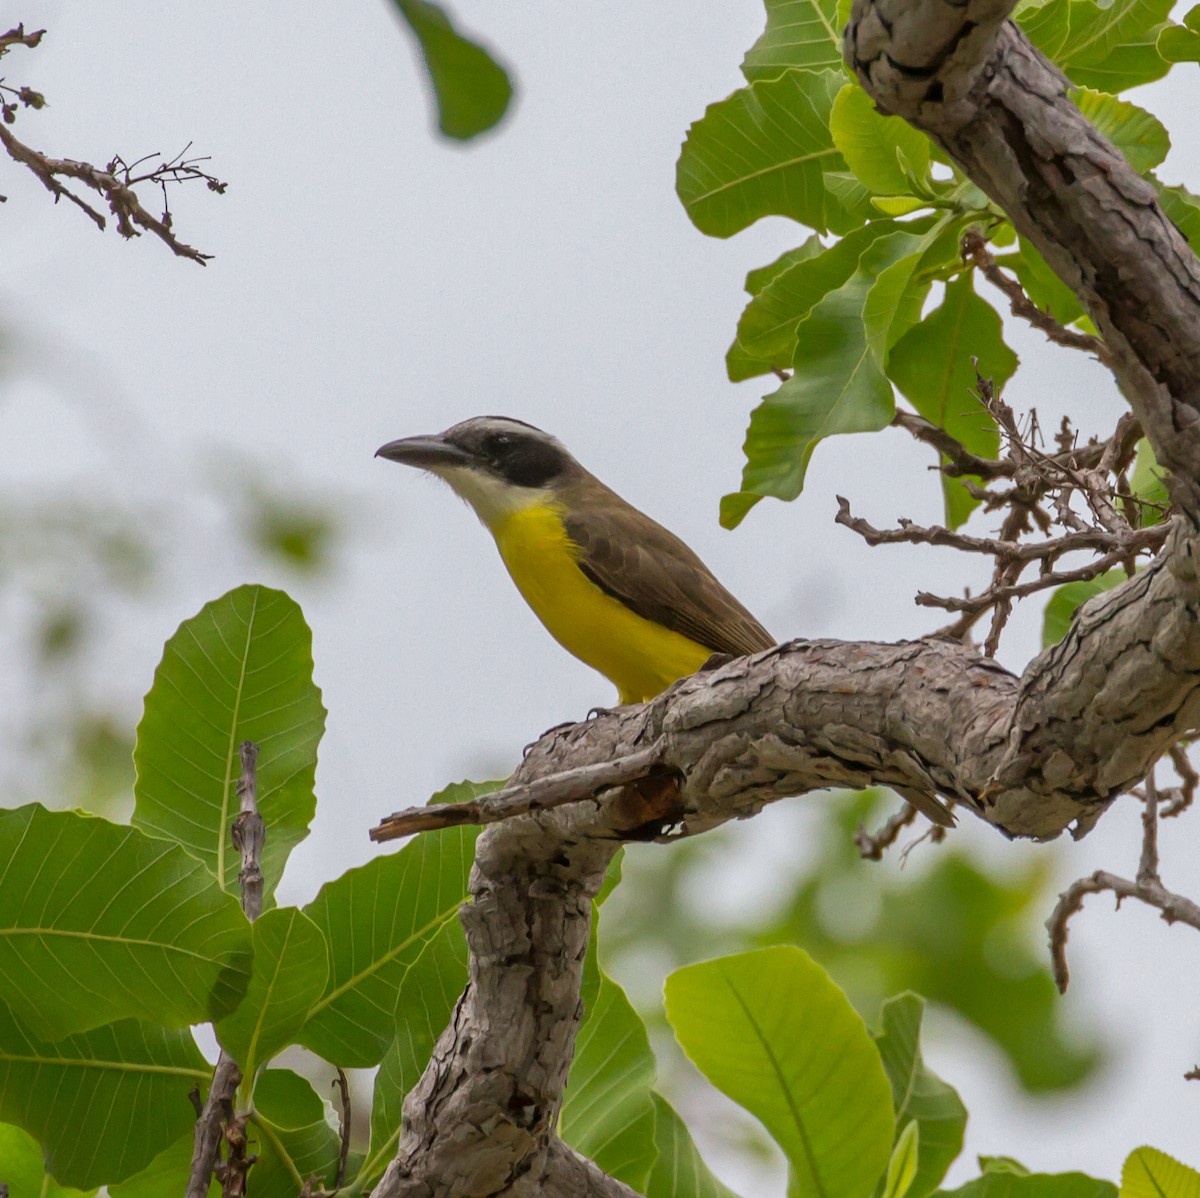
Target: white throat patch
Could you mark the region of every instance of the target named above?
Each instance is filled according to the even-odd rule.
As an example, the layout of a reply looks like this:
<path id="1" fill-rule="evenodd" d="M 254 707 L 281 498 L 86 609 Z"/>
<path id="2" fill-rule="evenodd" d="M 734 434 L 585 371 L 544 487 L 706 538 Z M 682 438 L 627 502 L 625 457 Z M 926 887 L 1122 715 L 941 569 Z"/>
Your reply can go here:
<path id="1" fill-rule="evenodd" d="M 509 516 L 546 502 L 548 495 L 547 488 L 523 487 L 469 466 L 441 466 L 431 471 L 448 483 L 456 493 L 471 506 L 482 523 L 493 531 Z"/>

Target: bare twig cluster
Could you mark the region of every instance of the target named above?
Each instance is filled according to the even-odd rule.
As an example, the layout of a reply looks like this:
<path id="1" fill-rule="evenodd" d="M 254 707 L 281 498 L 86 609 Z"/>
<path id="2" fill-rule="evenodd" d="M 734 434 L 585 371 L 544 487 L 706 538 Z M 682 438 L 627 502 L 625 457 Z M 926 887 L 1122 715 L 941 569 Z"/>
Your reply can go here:
<path id="1" fill-rule="evenodd" d="M 39 109 L 45 106 L 45 96 L 27 86 L 10 86 L 0 77 L 0 142 L 12 160 L 27 167 L 58 200 L 65 199 L 79 207 L 102 232 L 107 226 L 107 217 L 84 196 L 89 190 L 104 199 L 122 237 L 133 238 L 147 230 L 168 245 L 175 254 L 203 265 L 212 257 L 179 240 L 174 232 L 167 191 L 169 185 L 201 180 L 212 191 L 222 195 L 228 186 L 202 166 L 208 159 L 188 156 L 190 144 L 170 159 L 157 152 L 128 163 L 117 154 L 102 168 L 85 161 L 51 157 L 19 141 L 8 127 L 15 122 L 19 107 Z M 39 45 L 45 30 L 27 34 L 20 24 L 0 36 L 0 57 L 16 45 L 34 48 Z M 147 210 L 135 189 L 147 185 L 158 188 L 163 198 L 162 216 L 157 217 Z M 68 186 L 69 181 L 79 184 L 85 194 Z"/>
<path id="2" fill-rule="evenodd" d="M 1166 890 L 1159 873 L 1158 836 L 1159 817 L 1168 813 L 1160 807 L 1163 796 L 1158 792 L 1153 767 L 1146 777 L 1144 787 L 1133 791 L 1143 802 L 1143 842 L 1137 871 L 1133 881 L 1101 870 L 1071 884 L 1061 895 L 1046 925 L 1049 934 L 1055 981 L 1061 993 L 1066 991 L 1070 977 L 1066 957 L 1069 918 L 1081 910 L 1086 895 L 1107 891 L 1115 894 L 1117 906 L 1126 898 L 1135 899 L 1157 909 L 1167 923 L 1183 922 L 1200 931 L 1200 906 L 1188 898 Z M 1183 788 L 1195 788 L 1195 774 L 1179 749 L 1171 752 L 1173 762 L 1183 758 L 1188 777 L 1183 780 Z M 1178 799 L 1172 799 L 1172 815 L 1181 810 Z"/>

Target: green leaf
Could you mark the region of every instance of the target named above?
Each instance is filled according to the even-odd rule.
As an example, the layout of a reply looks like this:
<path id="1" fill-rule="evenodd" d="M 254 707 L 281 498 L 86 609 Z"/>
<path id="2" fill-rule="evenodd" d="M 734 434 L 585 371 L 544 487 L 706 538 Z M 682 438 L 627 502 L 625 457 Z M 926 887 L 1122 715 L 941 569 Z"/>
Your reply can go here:
<path id="1" fill-rule="evenodd" d="M 799 262 L 811 259 L 823 253 L 825 249 L 818 235 L 812 234 L 798 246 L 786 251 L 771 263 L 765 266 L 749 271 L 746 276 L 745 289 L 750 296 L 755 296 L 784 272 Z"/>
<path id="2" fill-rule="evenodd" d="M 1029 298 L 1040 308 L 1048 312 L 1062 324 L 1070 324 L 1083 315 L 1084 309 L 1076 295 L 1049 266 L 1039 251 L 1029 241 L 1022 237 L 1019 241 L 1019 251 L 1015 254 L 1005 256 L 998 260 L 1001 264 L 1012 269 Z"/>
<path id="3" fill-rule="evenodd" d="M 821 967 L 798 948 L 775 947 L 689 966 L 668 976 L 665 987 L 667 1017 L 684 1051 L 713 1084 L 761 1120 L 790 1161 L 792 1178 L 789 1195 L 820 1195 L 824 1198 L 864 1198 L 872 1193 L 889 1160 L 894 1126 L 890 1088 L 878 1054 L 860 1017 Z"/>
<path id="4" fill-rule="evenodd" d="M 908 195 L 881 195 L 872 197 L 872 205 L 885 215 L 895 217 L 904 216 L 928 207 L 927 201 Z"/>
<path id="5" fill-rule="evenodd" d="M 143 1170 L 119 1184 L 108 1187 L 110 1198 L 177 1198 L 185 1193 L 189 1177 L 195 1137 L 189 1132 L 161 1153 Z M 208 1192 L 208 1198 L 221 1198 L 221 1184 L 213 1177 Z"/>
<path id="6" fill-rule="evenodd" d="M 820 232 L 827 228 L 826 199 L 822 170 L 841 168 L 841 157 L 833 145 L 828 125 L 833 102 L 845 75 L 831 70 L 812 73 L 792 69 L 774 80 L 753 84 L 712 105 L 689 130 L 677 165 L 676 190 L 694 224 L 705 234 L 726 238 L 767 215 L 787 216 Z"/>
<path id="7" fill-rule="evenodd" d="M 1014 18 L 1036 47 L 1052 60 L 1057 58 L 1069 34 L 1070 11 L 1071 5 L 1069 0 L 1045 0 L 1044 3 L 1021 6 Z"/>
<path id="8" fill-rule="evenodd" d="M 901 164 L 902 157 L 917 177 L 923 180 L 929 168 L 929 142 L 926 136 L 899 117 L 881 115 L 860 85 L 856 82 L 845 84 L 834 100 L 830 123 L 834 143 L 852 172 L 873 194 L 886 196 L 905 195 L 911 188 L 908 174 Z"/>
<path id="9" fill-rule="evenodd" d="M 743 470 L 740 492 L 722 498 L 721 524 L 734 528 L 763 495 L 792 500 L 801 492 L 808 463 L 818 441 L 834 434 L 877 430 L 887 426 L 894 413 L 892 387 L 876 365 L 867 344 L 863 316 L 866 297 L 881 269 L 915 249 L 921 242 L 917 234 L 894 233 L 868 246 L 848 281 L 825 295 L 797 327 L 793 361 L 794 375 L 753 411 L 744 447 L 747 460 Z"/>
<path id="10" fill-rule="evenodd" d="M 837 10 L 837 0 L 766 0 L 767 24 L 764 32 L 746 54 L 741 67 L 743 74 L 750 83 L 773 79 L 791 67 L 812 71 L 843 69 L 840 19 Z"/>
<path id="11" fill-rule="evenodd" d="M 328 978 L 328 947 L 320 930 L 299 909 L 288 907 L 265 912 L 252 926 L 254 957 L 253 973 L 245 998 L 233 1013 L 217 1023 L 215 1030 L 219 1041 L 241 1067 L 245 1079 L 252 1079 L 260 1068 L 285 1047 L 294 1043 L 313 1005 L 323 996 Z"/>
<path id="12" fill-rule="evenodd" d="M 980 1155 L 977 1159 L 981 1173 L 1009 1173 L 1021 1176 L 1029 1176 L 1031 1171 L 1013 1157 Z"/>
<path id="13" fill-rule="evenodd" d="M 891 1087 L 897 1127 L 920 1126 L 914 1173 L 907 1188 L 908 1198 L 922 1198 L 935 1190 L 962 1149 L 967 1113 L 956 1091 L 925 1066 L 920 1051 L 920 1031 L 925 1005 L 924 999 L 910 992 L 889 999 L 882 1008 L 882 1030 L 874 1037 Z"/>
<path id="14" fill-rule="evenodd" d="M 1169 63 L 1189 61 L 1200 61 L 1200 5 L 1196 5 L 1184 16 L 1182 25 L 1170 25 L 1159 33 L 1156 44 L 1157 52 Z"/>
<path id="15" fill-rule="evenodd" d="M 332 1063 L 347 1067 L 368 1067 L 379 1063 L 395 1036 L 397 1001 L 405 975 L 427 945 L 449 921 L 456 919 L 466 895 L 477 830 L 454 828 L 418 836 L 397 853 L 377 859 L 325 885 L 305 911 L 325 936 L 330 952 L 330 970 L 325 992 L 315 1005 L 298 1041 Z M 452 802 L 497 788 L 497 784 L 461 783 L 436 796 L 438 801 Z"/>
<path id="16" fill-rule="evenodd" d="M 375 1182 L 394 1155 L 401 1128 L 401 1105 L 406 1094 L 415 1085 L 427 1063 L 438 1038 L 449 1023 L 455 1006 L 467 983 L 468 957 L 464 932 L 456 919 L 446 923 L 409 969 L 399 988 L 395 1037 L 384 1056 L 375 1079 L 371 1112 L 370 1148 L 360 1176 L 365 1185 Z"/>
<path id="17" fill-rule="evenodd" d="M 195 1124 L 195 1112 L 187 1095 L 194 1088 L 205 1089 L 211 1080 L 212 1067 L 205 1062 L 188 1031 L 173 1031 L 128 1019 L 48 1045 L 25 1032 L 6 1008 L 0 1007 L 0 1119 L 20 1126 L 42 1145 L 48 1170 L 60 1184 L 86 1190 L 133 1176 Z"/>
<path id="18" fill-rule="evenodd" d="M 940 1198 L 1117 1198 L 1117 1189 L 1111 1183 L 1076 1172 L 1056 1174 L 1030 1174 L 1023 1176 L 1007 1172 L 991 1172 L 953 1191 L 939 1191 Z"/>
<path id="19" fill-rule="evenodd" d="M 211 875 L 182 849 L 87 814 L 49 811 L 35 804 L 0 813 L 0 976 L 5 979 L 4 996 L 17 1016 L 40 1038 L 55 1039 L 130 1016 L 176 1027 L 222 1016 L 241 1000 L 250 976 L 250 930 L 237 902 L 214 887 Z"/>
<path id="20" fill-rule="evenodd" d="M 255 1087 L 251 1119 L 258 1157 L 248 1176 L 248 1190 L 256 1198 L 295 1198 L 309 1177 L 315 1176 L 320 1185 L 330 1189 L 335 1178 L 340 1150 L 340 1138 L 326 1120 L 324 1103 L 307 1081 L 288 1069 L 268 1069 L 261 1074 Z"/>
<path id="21" fill-rule="evenodd" d="M 1159 120 L 1150 113 L 1129 102 L 1112 95 L 1081 86 L 1072 93 L 1072 99 L 1085 117 L 1124 154 L 1131 167 L 1139 173 L 1151 170 L 1165 159 L 1170 148 L 1170 140 L 1166 129 Z"/>
<path id="22" fill-rule="evenodd" d="M 1170 64 L 1156 50 L 1156 40 L 1173 7 L 1173 0 L 1112 0 L 1104 5 L 1093 0 L 1069 0 L 1069 34 L 1055 56 L 1056 62 L 1076 84 L 1115 94 L 1128 88 L 1153 81 L 1166 74 Z"/>
<path id="23" fill-rule="evenodd" d="M 597 959 L 596 914 L 593 910 L 593 932 L 585 965 L 584 997 L 585 1015 L 577 1039 L 560 1118 L 561 1138 L 608 1173 L 641 1193 L 658 1152 L 655 1141 L 656 1115 L 652 1099 L 655 1065 L 644 1024 L 619 985 L 601 973 Z"/>
<path id="24" fill-rule="evenodd" d="M 1158 463 L 1152 448 L 1147 439 L 1143 438 L 1138 441 L 1135 463 L 1129 479 L 1131 489 L 1135 496 L 1149 506 L 1129 505 L 1135 509 L 1126 514 L 1134 526 L 1149 527 L 1162 522 L 1165 517 L 1165 509 L 1171 504 L 1170 495 L 1164 480 L 1165 473 Z"/>
<path id="25" fill-rule="evenodd" d="M 506 71 L 482 45 L 460 34 L 442 7 L 427 0 L 394 0 L 397 10 L 409 25 L 420 47 L 436 101 L 439 129 L 445 136 L 460 140 L 468 140 L 494 127 L 507 112 L 514 88 Z"/>
<path id="26" fill-rule="evenodd" d="M 1061 641 L 1068 632 L 1077 610 L 1089 599 L 1126 581 L 1128 577 L 1122 569 L 1113 569 L 1094 579 L 1063 584 L 1054 591 L 1046 607 L 1043 620 L 1042 645 L 1046 648 Z"/>
<path id="27" fill-rule="evenodd" d="M 765 365 L 760 373 L 772 368 L 782 368 L 790 364 L 794 355 L 797 328 L 821 299 L 845 283 L 854 272 L 866 250 L 881 238 L 891 235 L 906 236 L 904 228 L 896 221 L 878 220 L 843 237 L 830 247 L 791 265 L 779 272 L 762 287 L 745 308 L 738 324 L 736 344 Z"/>
<path id="28" fill-rule="evenodd" d="M 16 1126 L 0 1124 L 0 1181 L 7 1185 L 9 1198 L 84 1198 L 95 1190 L 84 1191 L 60 1186 L 46 1174 L 41 1150 L 33 1138 Z"/>
<path id="29" fill-rule="evenodd" d="M 921 415 L 951 434 L 972 452 L 985 457 L 995 457 L 1000 441 L 995 423 L 974 395 L 977 359 L 979 372 L 1000 390 L 1016 370 L 1017 358 L 1003 341 L 1002 320 L 993 308 L 974 293 L 972 272 L 965 272 L 946 286 L 943 303 L 895 344 L 888 358 L 888 374 Z M 942 476 L 947 524 L 952 528 L 960 526 L 977 504 L 959 479 Z"/>
<path id="30" fill-rule="evenodd" d="M 904 1198 L 908 1193 L 916 1175 L 919 1146 L 919 1124 L 915 1121 L 909 1121 L 897 1136 L 895 1147 L 889 1160 L 883 1192 L 883 1198 Z"/>
<path id="31" fill-rule="evenodd" d="M 655 1140 L 658 1156 L 645 1184 L 645 1198 L 738 1198 L 735 1194 L 712 1174 L 700 1155 L 685 1125 L 671 1106 L 660 1094 L 652 1093 L 655 1112 Z"/>
<path id="32" fill-rule="evenodd" d="M 258 745 L 257 798 L 267 831 L 261 862 L 267 897 L 273 892 L 290 851 L 305 837 L 315 810 L 314 773 L 325 713 L 313 676 L 311 633 L 298 606 L 285 593 L 260 586 L 242 586 L 206 606 L 183 624 L 167 643 L 137 731 L 134 825 L 149 833 L 178 843 L 207 864 L 226 890 L 236 893 L 240 862 L 230 843 L 229 826 L 238 809 L 239 743 L 248 739 Z"/>
<path id="33" fill-rule="evenodd" d="M 1123 1165 L 1119 1198 L 1200 1198 L 1200 1173 L 1184 1165 L 1165 1153 L 1150 1147 L 1141 1147 L 1132 1152 Z"/>
<path id="34" fill-rule="evenodd" d="M 1159 195 L 1159 202 L 1168 217 L 1186 238 L 1194 252 L 1200 253 L 1200 198 L 1181 186 L 1164 186 L 1156 182 Z"/>

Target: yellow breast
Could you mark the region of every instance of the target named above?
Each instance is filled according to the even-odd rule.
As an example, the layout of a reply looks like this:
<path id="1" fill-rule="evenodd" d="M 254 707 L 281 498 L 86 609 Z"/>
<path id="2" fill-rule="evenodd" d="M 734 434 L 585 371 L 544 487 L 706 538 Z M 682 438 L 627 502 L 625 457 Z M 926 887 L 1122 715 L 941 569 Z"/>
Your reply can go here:
<path id="1" fill-rule="evenodd" d="M 553 504 L 541 504 L 508 514 L 494 523 L 491 529 L 503 560 L 519 591 L 553 637 L 569 652 L 610 679 L 617 686 L 621 703 L 640 702 L 652 697 L 679 678 L 695 672 L 711 655 L 711 650 L 678 633 L 640 617 L 588 580 L 578 565 L 579 549 L 567 536 L 559 509 Z"/>

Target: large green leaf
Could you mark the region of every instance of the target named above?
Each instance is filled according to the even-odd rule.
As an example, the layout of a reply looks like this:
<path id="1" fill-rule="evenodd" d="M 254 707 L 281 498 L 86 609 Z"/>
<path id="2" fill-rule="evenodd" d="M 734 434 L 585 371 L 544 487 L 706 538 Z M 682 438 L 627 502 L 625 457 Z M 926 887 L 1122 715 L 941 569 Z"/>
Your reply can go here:
<path id="1" fill-rule="evenodd" d="M 1114 94 L 1131 87 L 1150 82 L 1166 74 L 1170 64 L 1156 50 L 1156 40 L 1173 7 L 1173 0 L 1114 0 L 1103 4 L 1093 0 L 1069 0 L 1069 33 L 1054 57 L 1075 84 Z"/>
<path id="2" fill-rule="evenodd" d="M 253 1078 L 259 1068 L 296 1039 L 313 1005 L 323 996 L 328 978 L 328 947 L 320 930 L 299 910 L 290 907 L 268 911 L 253 924 L 254 965 L 247 995 L 234 1012 L 216 1024 L 217 1039 L 239 1064 L 246 1079 Z"/>
<path id="3" fill-rule="evenodd" d="M 1140 173 L 1153 169 L 1165 159 L 1170 148 L 1170 140 L 1167 130 L 1153 114 L 1129 102 L 1112 95 L 1081 86 L 1073 92 L 1072 97 L 1080 110 L 1097 129 L 1123 153 L 1132 168 Z"/>
<path id="4" fill-rule="evenodd" d="M 398 995 L 406 974 L 428 944 L 448 922 L 455 919 L 466 895 L 476 833 L 474 828 L 457 828 L 422 834 L 398 852 L 377 859 L 325 885 L 305 911 L 324 935 L 329 947 L 330 970 L 325 992 L 314 1006 L 298 1040 L 329 1061 L 347 1067 L 368 1067 L 379 1063 L 395 1037 Z M 464 783 L 443 791 L 439 801 L 451 801 L 495 789 L 496 784 Z"/>
<path id="5" fill-rule="evenodd" d="M 821 439 L 835 434 L 878 430 L 887 426 L 894 414 L 893 391 L 870 352 L 863 322 L 865 300 L 880 270 L 918 248 L 919 234 L 894 233 L 875 242 L 864 251 L 852 276 L 842 285 L 827 293 L 797 326 L 793 360 L 794 374 L 753 412 L 744 447 L 746 456 L 740 491 L 722 498 L 721 521 L 725 527 L 734 528 L 763 496 L 792 500 L 801 492 L 812 451 Z"/>
<path id="6" fill-rule="evenodd" d="M 1117 1198 L 1117 1188 L 1111 1183 L 1076 1172 L 1057 1174 L 1032 1174 L 1022 1175 L 1007 1171 L 991 1171 L 953 1191 L 938 1191 L 945 1198 Z"/>
<path id="7" fill-rule="evenodd" d="M 134 824 L 150 834 L 175 841 L 206 863 L 227 890 L 236 891 L 240 862 L 230 843 L 229 824 L 238 810 L 239 744 L 247 738 L 259 746 L 257 782 L 258 807 L 267 828 L 261 863 L 267 896 L 274 890 L 291 849 L 305 837 L 315 810 L 314 779 L 317 750 L 326 717 L 319 691 L 312 681 L 311 633 L 297 604 L 282 592 L 259 586 L 243 586 L 206 605 L 197 615 L 184 622 L 167 643 L 137 731 Z"/>
<path id="8" fill-rule="evenodd" d="M 704 233 L 726 238 L 767 215 L 787 216 L 821 232 L 827 228 L 826 199 L 823 171 L 841 169 L 843 163 L 832 141 L 829 124 L 833 100 L 845 80 L 843 74 L 831 70 L 816 72 L 792 70 L 773 80 L 753 84 L 714 104 L 690 127 L 677 165 L 676 190 L 694 224 Z"/>
<path id="9" fill-rule="evenodd" d="M 855 82 L 845 85 L 835 99 L 831 115 L 831 130 L 834 142 L 849 168 L 870 191 L 879 195 L 907 195 L 912 190 L 907 170 L 923 180 L 929 165 L 929 139 L 900 117 L 881 115 L 860 85 Z"/>
<path id="10" fill-rule="evenodd" d="M 775 947 L 689 966 L 670 975 L 666 982 L 666 1014 L 683 1049 L 712 1083 L 760 1119 L 787 1156 L 791 1169 L 790 1198 L 865 1198 L 873 1192 L 889 1161 L 894 1125 L 890 1087 L 878 1053 L 861 1018 L 821 967 L 798 948 Z"/>
<path id="11" fill-rule="evenodd" d="M 599 970 L 596 954 L 596 916 L 593 912 L 593 934 L 584 971 L 591 975 L 591 983 L 584 986 L 586 1011 L 577 1039 L 560 1118 L 560 1133 L 566 1142 L 596 1163 L 603 1170 L 641 1193 L 658 1152 L 655 1142 L 655 1112 L 652 1096 L 656 1068 L 645 1026 L 620 987 Z"/>
<path id="12" fill-rule="evenodd" d="M 1113 569 L 1093 579 L 1068 583 L 1056 588 L 1047 604 L 1043 618 L 1042 644 L 1044 648 L 1057 643 L 1067 634 L 1076 612 L 1087 600 L 1124 582 L 1128 577 L 1123 569 Z"/>
<path id="13" fill-rule="evenodd" d="M 133 1176 L 194 1125 L 196 1115 L 188 1096 L 190 1090 L 207 1087 L 212 1073 L 188 1031 L 173 1031 L 128 1019 L 47 1045 L 26 1033 L 6 1008 L 0 1007 L 0 1119 L 20 1126 L 42 1145 L 48 1170 L 59 1183 L 85 1190 Z"/>
<path id="14" fill-rule="evenodd" d="M 219 1017 L 231 1010 L 244 994 L 250 976 L 250 929 L 235 899 L 219 891 L 202 865 L 178 847 L 93 816 L 74 812 L 50 812 L 36 804 L 0 813 L 0 977 L 4 977 L 4 998 L 19 1017 L 39 1038 L 56 1039 L 123 1018 L 139 1018 L 175 1027 Z"/>
<path id="15" fill-rule="evenodd" d="M 35 1140 L 20 1128 L 12 1125 L 0 1124 L 0 1182 L 8 1186 L 8 1198 L 84 1198 L 95 1190 L 85 1191 L 61 1186 L 46 1174 L 42 1152 Z"/>
<path id="16" fill-rule="evenodd" d="M 712 1174 L 700 1155 L 685 1125 L 671 1106 L 661 1095 L 654 1093 L 652 1097 L 655 1111 L 655 1142 L 658 1154 L 644 1188 L 645 1198 L 738 1198 L 735 1194 Z"/>
<path id="17" fill-rule="evenodd" d="M 449 920 L 410 967 L 399 988 L 395 1038 L 383 1058 L 375 1079 L 371 1112 L 370 1148 L 360 1176 L 365 1184 L 375 1182 L 394 1155 L 401 1127 L 401 1109 L 404 1097 L 416 1083 L 429 1060 L 438 1037 L 448 1025 L 456 1003 L 466 985 L 468 972 L 465 936 L 458 920 Z"/>
<path id="18" fill-rule="evenodd" d="M 1138 443 L 1134 466 L 1129 476 L 1130 490 L 1145 506 L 1128 505 L 1127 516 L 1132 524 L 1148 527 L 1162 522 L 1165 518 L 1171 499 L 1166 482 L 1167 473 L 1159 464 L 1152 447 L 1146 438 L 1141 438 Z"/>
<path id="19" fill-rule="evenodd" d="M 507 111 L 513 92 L 513 86 L 505 70 L 484 47 L 463 35 L 456 29 L 442 6 L 423 0 L 394 0 L 396 8 L 411 28 L 421 50 L 436 100 L 439 130 L 448 137 L 461 140 L 470 139 L 495 126 Z"/>
<path id="20" fill-rule="evenodd" d="M 305 1079 L 287 1069 L 268 1069 L 261 1074 L 255 1088 L 251 1124 L 257 1158 L 248 1176 L 248 1191 L 256 1198 L 295 1198 L 308 1178 L 315 1176 L 320 1186 L 330 1189 L 335 1179 L 340 1149 L 340 1138 L 326 1120 L 324 1103 Z"/>
<path id="21" fill-rule="evenodd" d="M 752 83 L 775 78 L 789 68 L 801 68 L 806 70 L 843 69 L 843 60 L 837 0 L 766 0 L 767 24 L 763 33 L 746 54 L 741 69 L 748 81 Z"/>
<path id="22" fill-rule="evenodd" d="M 1150 1147 L 1140 1147 L 1130 1154 L 1123 1165 L 1119 1198 L 1200 1198 L 1200 1173 L 1158 1150 Z"/>
<path id="23" fill-rule="evenodd" d="M 947 285 L 942 304 L 898 341 L 888 357 L 888 374 L 921 415 L 948 432 L 979 457 L 995 457 L 1000 438 L 994 421 L 975 396 L 976 369 L 1000 391 L 1016 369 L 1018 359 L 1003 341 L 1002 322 L 993 307 L 974 293 L 972 272 L 965 272 Z M 952 528 L 960 526 L 977 504 L 959 479 L 942 476 L 947 524 Z"/>
<path id="24" fill-rule="evenodd" d="M 1158 183 L 1159 202 L 1168 218 L 1177 226 L 1192 248 L 1193 252 L 1200 253 L 1200 196 L 1195 195 L 1182 186 L 1164 186 Z"/>
<path id="25" fill-rule="evenodd" d="M 897 1130 L 902 1134 L 906 1125 L 914 1121 L 919 1128 L 917 1167 L 906 1192 L 908 1198 L 922 1198 L 934 1191 L 962 1149 L 967 1112 L 956 1091 L 925 1066 L 920 1051 L 920 1032 L 925 1003 L 921 997 L 910 992 L 887 1000 L 882 1009 L 882 1029 L 874 1038 L 891 1086 Z"/>
<path id="26" fill-rule="evenodd" d="M 110 1198 L 178 1198 L 186 1192 L 194 1146 L 194 1134 L 188 1133 L 161 1153 L 143 1170 L 121 1183 L 108 1187 Z M 222 1186 L 214 1177 L 208 1189 L 209 1198 L 220 1198 Z"/>

